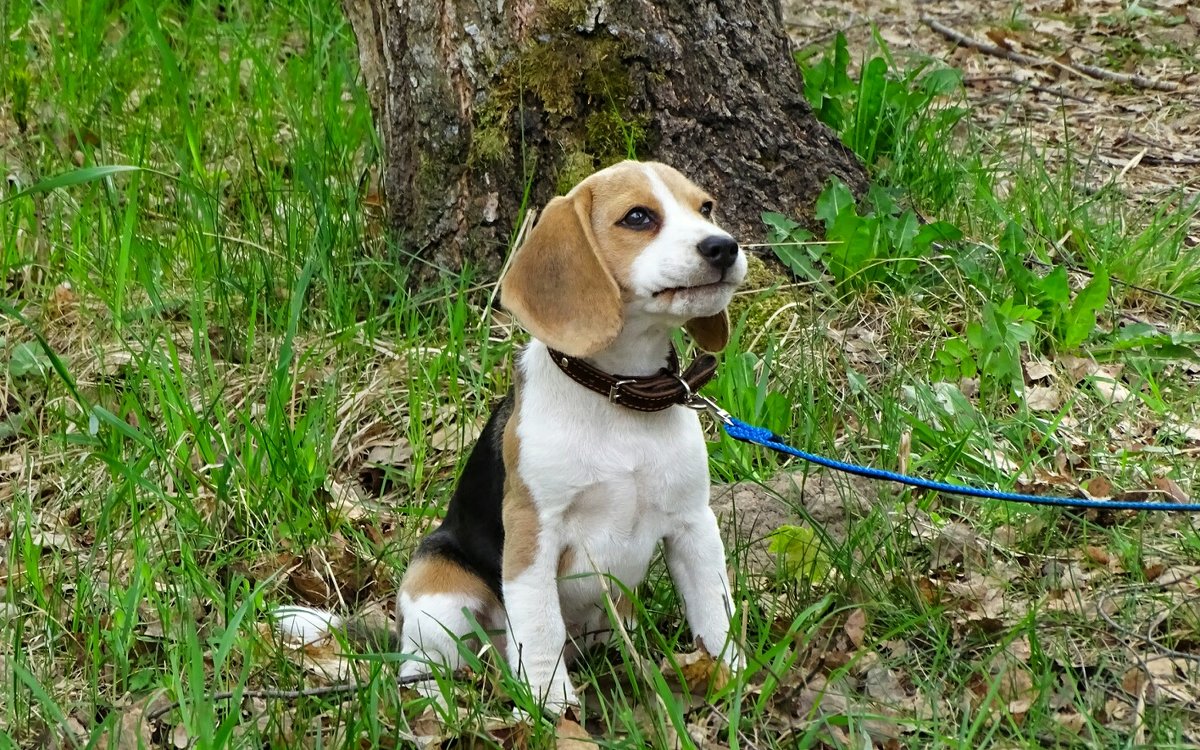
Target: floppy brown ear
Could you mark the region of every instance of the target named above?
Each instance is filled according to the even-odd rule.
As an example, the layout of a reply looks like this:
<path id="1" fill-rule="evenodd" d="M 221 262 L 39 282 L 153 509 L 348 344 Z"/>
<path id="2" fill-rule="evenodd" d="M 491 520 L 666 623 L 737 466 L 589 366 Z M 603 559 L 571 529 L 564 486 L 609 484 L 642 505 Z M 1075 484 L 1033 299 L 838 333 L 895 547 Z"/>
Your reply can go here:
<path id="1" fill-rule="evenodd" d="M 718 352 L 724 349 L 728 342 L 730 333 L 729 317 L 726 309 L 714 315 L 689 320 L 685 325 L 687 331 L 702 349 L 711 352 Z"/>
<path id="2" fill-rule="evenodd" d="M 526 240 L 516 251 L 508 271 L 501 281 L 501 302 L 533 336 L 552 348 L 572 356 L 587 356 L 609 345 L 621 331 L 623 316 L 619 288 L 600 258 L 590 219 L 591 193 L 585 188 L 578 188 L 567 196 L 553 199 L 547 206 Z"/>

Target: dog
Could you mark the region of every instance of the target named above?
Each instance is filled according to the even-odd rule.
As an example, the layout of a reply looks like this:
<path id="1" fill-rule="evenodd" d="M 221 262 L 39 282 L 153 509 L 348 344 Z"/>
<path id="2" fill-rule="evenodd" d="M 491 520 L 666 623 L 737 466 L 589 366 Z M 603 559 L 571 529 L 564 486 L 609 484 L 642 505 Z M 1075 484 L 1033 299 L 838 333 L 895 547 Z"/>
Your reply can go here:
<path id="1" fill-rule="evenodd" d="M 513 388 L 491 415 L 472 450 L 441 525 L 421 541 L 401 582 L 397 602 L 402 650 L 424 657 L 402 663 L 401 677 L 421 675 L 432 662 L 452 669 L 460 666 L 460 641 L 483 629 L 505 633 L 493 641 L 546 709 L 557 713 L 579 702 L 566 668 L 572 657 L 611 631 L 609 606 L 628 621 L 632 609 L 624 594 L 643 581 L 659 542 L 695 639 L 736 671 L 745 661 L 729 634 L 733 607 L 722 540 L 709 500 L 707 453 L 698 413 L 687 405 L 693 394 L 715 372 L 715 358 L 705 354 L 681 374 L 671 337 L 681 326 L 707 352 L 721 351 L 730 337 L 727 306 L 746 273 L 746 258 L 735 240 L 714 222 L 714 198 L 673 168 L 659 163 L 625 161 L 592 174 L 564 196 L 552 199 L 514 255 L 500 285 L 500 302 L 533 337 L 516 357 Z"/>

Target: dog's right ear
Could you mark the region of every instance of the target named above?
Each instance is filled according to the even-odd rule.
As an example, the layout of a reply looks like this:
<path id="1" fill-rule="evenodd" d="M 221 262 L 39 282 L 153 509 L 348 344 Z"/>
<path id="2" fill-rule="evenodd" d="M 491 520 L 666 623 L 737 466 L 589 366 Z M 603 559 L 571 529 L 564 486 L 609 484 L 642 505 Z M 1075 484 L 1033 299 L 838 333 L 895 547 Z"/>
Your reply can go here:
<path id="1" fill-rule="evenodd" d="M 506 274 L 501 280 L 501 302 L 532 335 L 552 348 L 572 356 L 587 356 L 606 347 L 618 336 L 623 322 L 623 310 L 618 285 L 600 258 L 590 219 L 592 196 L 586 185 L 580 185 L 567 196 L 553 199 L 546 207 L 524 243 L 517 249 Z"/>

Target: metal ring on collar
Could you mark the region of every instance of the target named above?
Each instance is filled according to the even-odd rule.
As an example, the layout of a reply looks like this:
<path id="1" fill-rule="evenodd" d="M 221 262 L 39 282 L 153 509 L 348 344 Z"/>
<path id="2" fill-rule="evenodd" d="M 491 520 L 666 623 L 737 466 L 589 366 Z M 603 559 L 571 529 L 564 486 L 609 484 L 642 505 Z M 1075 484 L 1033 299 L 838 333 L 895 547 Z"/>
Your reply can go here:
<path id="1" fill-rule="evenodd" d="M 694 396 L 693 392 L 689 384 L 678 373 L 670 372 L 670 373 L 683 387 L 685 391 L 685 396 L 684 403 L 690 402 Z"/>

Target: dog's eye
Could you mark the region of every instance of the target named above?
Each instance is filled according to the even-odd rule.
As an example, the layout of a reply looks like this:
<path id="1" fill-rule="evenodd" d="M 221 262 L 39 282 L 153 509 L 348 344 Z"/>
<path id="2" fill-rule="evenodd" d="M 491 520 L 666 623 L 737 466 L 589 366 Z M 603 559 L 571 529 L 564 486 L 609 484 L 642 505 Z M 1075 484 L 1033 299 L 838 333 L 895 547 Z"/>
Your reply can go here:
<path id="1" fill-rule="evenodd" d="M 714 206 L 712 201 L 705 201 L 699 208 L 699 212 L 703 217 L 707 218 L 711 218 L 712 213 Z"/>
<path id="2" fill-rule="evenodd" d="M 644 207 L 636 207 L 629 210 L 620 221 L 619 224 L 628 228 L 635 229 L 646 229 L 652 226 L 654 222 L 654 215 L 650 210 Z"/>

